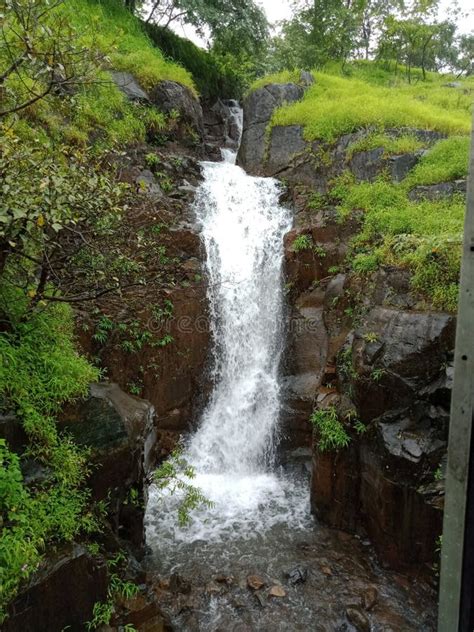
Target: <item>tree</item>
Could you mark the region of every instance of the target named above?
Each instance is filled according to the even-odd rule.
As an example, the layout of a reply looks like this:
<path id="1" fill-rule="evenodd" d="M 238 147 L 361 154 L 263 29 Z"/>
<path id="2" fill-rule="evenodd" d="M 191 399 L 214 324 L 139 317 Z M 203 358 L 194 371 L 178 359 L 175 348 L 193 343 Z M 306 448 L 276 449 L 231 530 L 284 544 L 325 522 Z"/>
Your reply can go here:
<path id="1" fill-rule="evenodd" d="M 61 0 L 52 1 L 44 0 L 4 0 L 5 13 L 0 15 L 0 118 L 21 111 L 51 94 L 71 92 L 79 86 L 92 81 L 100 57 L 97 53 L 77 45 L 73 31 L 60 11 Z"/>
<path id="2" fill-rule="evenodd" d="M 361 15 L 359 36 L 360 46 L 366 59 L 371 57 L 373 44 L 377 42 L 383 27 L 384 21 L 395 12 L 403 9 L 403 0 L 365 0 Z"/>
<path id="3" fill-rule="evenodd" d="M 380 59 L 394 60 L 405 65 L 408 82 L 412 81 L 412 68 L 421 67 L 423 79 L 426 79 L 426 70 L 437 70 L 452 61 L 451 54 L 455 32 L 455 25 L 447 21 L 429 23 L 416 15 L 407 19 L 397 19 L 391 16 L 385 21 L 385 28 L 380 40 L 378 55 Z"/>
<path id="4" fill-rule="evenodd" d="M 467 34 L 460 37 L 458 41 L 456 63 L 455 65 L 458 72 L 458 77 L 464 74 L 467 76 L 474 74 L 474 34 Z"/>
<path id="5" fill-rule="evenodd" d="M 153 0 L 151 4 L 146 3 L 141 5 L 140 12 L 146 23 L 152 22 L 167 27 L 172 23 L 177 21 L 192 25 L 202 36 L 209 34 L 214 45 L 228 52 L 237 53 L 241 51 L 254 52 L 262 47 L 268 36 L 268 24 L 264 11 L 252 0 Z"/>

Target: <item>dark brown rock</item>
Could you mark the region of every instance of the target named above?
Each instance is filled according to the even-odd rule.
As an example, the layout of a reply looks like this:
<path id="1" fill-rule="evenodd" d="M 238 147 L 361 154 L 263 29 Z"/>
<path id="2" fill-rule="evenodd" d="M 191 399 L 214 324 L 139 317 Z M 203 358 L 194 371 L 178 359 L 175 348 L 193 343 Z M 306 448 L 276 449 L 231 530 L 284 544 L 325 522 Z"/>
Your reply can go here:
<path id="1" fill-rule="evenodd" d="M 63 547 L 57 555 L 50 557 L 33 577 L 29 585 L 22 590 L 9 609 L 9 616 L 3 625 L 3 632 L 60 632 L 66 628 L 74 632 L 82 632 L 85 622 L 92 619 L 93 606 L 97 602 L 106 600 L 108 583 L 106 563 L 90 555 L 84 548 L 77 546 Z"/>
<path id="2" fill-rule="evenodd" d="M 260 589 L 264 586 L 265 586 L 265 582 L 260 576 L 256 575 L 250 575 L 248 576 L 247 577 L 247 584 L 249 588 L 256 591 Z"/>
<path id="3" fill-rule="evenodd" d="M 378 590 L 374 587 L 368 587 L 362 595 L 361 602 L 364 609 L 368 611 L 372 610 L 377 603 L 378 599 Z"/>
<path id="4" fill-rule="evenodd" d="M 359 453 L 357 447 L 352 445 L 345 449 L 335 452 L 331 451 L 320 452 L 316 445 L 313 450 L 313 463 L 311 483 L 311 509 L 318 519 L 332 527 L 352 532 L 356 531 L 360 521 L 360 510 L 359 489 L 360 485 L 359 470 Z"/>
<path id="5" fill-rule="evenodd" d="M 370 621 L 365 613 L 361 609 L 356 606 L 349 606 L 346 610 L 346 615 L 350 623 L 355 627 L 358 632 L 370 632 Z"/>

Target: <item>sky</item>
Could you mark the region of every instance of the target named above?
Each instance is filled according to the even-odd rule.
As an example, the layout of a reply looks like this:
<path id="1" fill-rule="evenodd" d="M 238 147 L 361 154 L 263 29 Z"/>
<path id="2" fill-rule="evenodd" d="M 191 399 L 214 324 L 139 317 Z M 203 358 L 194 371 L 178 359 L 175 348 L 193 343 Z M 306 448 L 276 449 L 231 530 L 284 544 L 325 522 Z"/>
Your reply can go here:
<path id="1" fill-rule="evenodd" d="M 259 0 L 259 4 L 264 8 L 270 22 L 274 22 L 278 20 L 287 19 L 291 17 L 291 3 L 287 0 Z M 474 29 L 474 16 L 471 14 L 471 21 L 465 20 L 459 23 L 459 27 L 464 33 Z M 458 2 L 463 11 L 467 11 L 472 10 L 472 0 L 458 0 Z M 445 13 L 449 6 L 453 4 L 451 0 L 441 0 L 440 4 L 441 14 Z"/>
<path id="2" fill-rule="evenodd" d="M 280 20 L 290 18 L 292 13 L 290 0 L 257 0 L 257 3 L 264 8 L 270 24 Z M 464 12 L 471 12 L 470 18 L 465 18 L 460 20 L 458 26 L 460 32 L 466 33 L 474 30 L 474 15 L 473 11 L 472 0 L 458 0 L 458 4 Z M 205 46 L 205 42 L 198 36 L 197 36 L 192 28 L 186 25 L 178 25 L 173 29 L 180 35 L 186 37 L 192 40 L 197 44 L 201 46 Z M 450 6 L 453 4 L 452 0 L 441 0 L 440 5 L 440 12 L 441 16 L 445 15 Z"/>

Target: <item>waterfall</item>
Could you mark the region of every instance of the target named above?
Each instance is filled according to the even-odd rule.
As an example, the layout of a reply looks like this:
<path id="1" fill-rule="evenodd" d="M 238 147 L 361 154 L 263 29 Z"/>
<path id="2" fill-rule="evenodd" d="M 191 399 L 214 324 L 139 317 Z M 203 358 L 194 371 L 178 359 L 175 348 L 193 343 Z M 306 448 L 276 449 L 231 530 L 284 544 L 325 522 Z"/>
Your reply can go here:
<path id="1" fill-rule="evenodd" d="M 196 209 L 207 254 L 208 292 L 214 348 L 213 393 L 198 428 L 189 445 L 189 460 L 203 472 L 226 473 L 252 473 L 261 471 L 272 462 L 279 411 L 278 367 L 282 342 L 283 301 L 281 267 L 283 255 L 283 237 L 290 227 L 290 213 L 278 203 L 279 189 L 277 182 L 271 179 L 248 177 L 242 169 L 227 162 L 204 164 L 204 181 L 197 193 Z"/>
<path id="2" fill-rule="evenodd" d="M 196 478 L 192 481 L 214 505 L 213 509 L 205 508 L 192 513 L 193 524 L 187 531 L 177 530 L 173 524 L 173 498 L 169 498 L 166 510 L 158 515 L 148 515 L 147 541 L 160 540 L 160 546 L 171 532 L 176 540 L 211 540 L 223 537 L 244 537 L 290 519 L 293 524 L 307 519 L 307 490 L 296 491 L 288 477 L 279 476 L 274 467 L 275 448 L 277 443 L 280 399 L 279 364 L 284 339 L 283 314 L 283 237 L 291 227 L 291 213 L 279 204 L 280 186 L 276 180 L 249 176 L 235 164 L 235 152 L 223 150 L 223 163 L 202 163 L 204 179 L 196 194 L 195 209 L 207 255 L 206 261 L 210 324 L 213 340 L 212 393 L 195 432 L 187 441 L 184 457 L 195 470 Z M 150 504 L 154 505 L 152 488 Z"/>

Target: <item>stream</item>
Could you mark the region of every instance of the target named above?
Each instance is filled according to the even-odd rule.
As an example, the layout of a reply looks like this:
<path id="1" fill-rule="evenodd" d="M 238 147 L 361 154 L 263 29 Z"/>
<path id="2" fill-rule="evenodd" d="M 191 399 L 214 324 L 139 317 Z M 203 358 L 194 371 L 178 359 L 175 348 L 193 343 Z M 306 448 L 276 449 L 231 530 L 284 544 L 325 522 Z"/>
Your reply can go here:
<path id="1" fill-rule="evenodd" d="M 235 154 L 227 148 L 220 163 L 206 162 L 202 164 L 204 179 L 196 194 L 195 209 L 207 255 L 208 297 L 213 338 L 212 393 L 194 433 L 185 440 L 184 457 L 197 473 L 192 481 L 213 504 L 191 511 L 191 524 L 181 529 L 177 521 L 179 494 L 168 495 L 151 485 L 146 515 L 146 536 L 150 553 L 147 567 L 156 575 L 156 590 L 164 611 L 179 632 L 213 632 L 346 631 L 357 630 L 419 632 L 435 630 L 434 590 L 381 568 L 368 541 L 319 526 L 309 512 L 309 464 L 304 453 L 285 459 L 284 466 L 278 458 L 280 391 L 279 368 L 284 345 L 283 238 L 292 226 L 291 212 L 279 204 L 280 186 L 276 179 L 251 177 L 235 164 Z"/>

